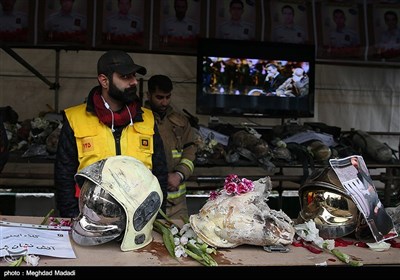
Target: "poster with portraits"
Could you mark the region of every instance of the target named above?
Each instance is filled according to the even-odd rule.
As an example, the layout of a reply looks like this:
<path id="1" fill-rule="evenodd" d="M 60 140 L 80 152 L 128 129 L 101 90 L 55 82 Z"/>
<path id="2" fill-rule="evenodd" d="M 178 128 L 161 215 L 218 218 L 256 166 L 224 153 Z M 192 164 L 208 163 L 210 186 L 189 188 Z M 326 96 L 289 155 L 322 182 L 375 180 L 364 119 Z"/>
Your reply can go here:
<path id="1" fill-rule="evenodd" d="M 318 41 L 317 56 L 318 58 L 327 59 L 345 59 L 360 60 L 364 59 L 366 47 L 366 45 L 363 2 L 362 0 L 336 1 L 321 1 L 316 4 L 316 16 L 317 20 L 316 25 Z"/>
<path id="2" fill-rule="evenodd" d="M 200 37 L 205 36 L 206 14 L 206 1 L 190 0 L 160 0 L 154 2 L 154 21 L 152 38 L 153 48 L 160 51 L 167 52 L 178 52 L 192 54 L 196 53 L 197 42 Z"/>
<path id="3" fill-rule="evenodd" d="M 150 17 L 144 15 L 150 14 L 150 2 L 143 0 L 103 0 L 97 1 L 96 10 L 97 19 L 96 24 L 96 46 L 103 48 L 128 48 L 132 50 L 142 50 L 148 48 L 149 40 L 149 31 Z"/>
<path id="4" fill-rule="evenodd" d="M 299 0 L 283 1 L 276 0 L 274 1 L 269 1 L 269 5 L 267 5 L 266 15 L 268 15 L 270 29 L 266 29 L 266 33 L 265 37 L 267 41 L 277 42 L 299 44 L 314 44 L 313 20 L 312 1 Z"/>
<path id="5" fill-rule="evenodd" d="M 33 44 L 34 32 L 33 28 L 35 19 L 35 1 L 23 0 L 0 0 L 1 7 L 0 18 L 0 42 L 5 43 L 10 46 L 25 46 Z"/>
<path id="6" fill-rule="evenodd" d="M 87 47 L 87 48 L 91 47 L 93 32 L 93 17 L 94 13 L 93 2 L 92 0 L 39 0 L 38 27 L 38 43 L 50 46 L 53 45 L 67 45 L 73 48 Z"/>
<path id="7" fill-rule="evenodd" d="M 400 61 L 400 28 L 399 24 L 400 12 L 400 3 L 394 3 L 394 1 L 388 1 L 376 0 L 368 5 L 367 12 L 369 20 L 368 23 L 368 36 L 369 40 L 368 57 L 369 60 L 380 61 Z"/>

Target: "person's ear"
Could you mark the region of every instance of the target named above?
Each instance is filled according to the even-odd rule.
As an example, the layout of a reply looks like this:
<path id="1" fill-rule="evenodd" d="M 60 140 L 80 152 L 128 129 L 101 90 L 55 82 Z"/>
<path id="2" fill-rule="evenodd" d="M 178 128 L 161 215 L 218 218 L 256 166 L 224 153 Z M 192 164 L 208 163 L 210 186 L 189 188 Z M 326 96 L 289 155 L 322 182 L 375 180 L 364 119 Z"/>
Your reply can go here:
<path id="1" fill-rule="evenodd" d="M 109 86 L 109 81 L 106 75 L 103 74 L 99 74 L 98 77 L 99 84 L 104 88 L 108 88 Z"/>

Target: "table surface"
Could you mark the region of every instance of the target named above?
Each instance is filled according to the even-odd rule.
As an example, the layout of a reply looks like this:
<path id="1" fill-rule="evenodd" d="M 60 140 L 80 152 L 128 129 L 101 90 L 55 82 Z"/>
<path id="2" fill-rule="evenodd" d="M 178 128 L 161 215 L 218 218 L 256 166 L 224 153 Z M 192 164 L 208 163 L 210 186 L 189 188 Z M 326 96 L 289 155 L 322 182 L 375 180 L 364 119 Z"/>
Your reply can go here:
<path id="1" fill-rule="evenodd" d="M 118 242 L 110 242 L 105 244 L 93 246 L 81 246 L 77 244 L 71 239 L 71 243 L 76 255 L 77 259 L 67 259 L 44 256 L 40 256 L 39 266 L 58 266 L 62 267 L 89 266 L 188 266 L 202 266 L 190 258 L 184 258 L 174 259 L 170 257 L 163 244 L 161 236 L 157 233 L 153 232 L 153 242 L 141 249 L 134 251 L 125 252 L 121 251 Z M 218 253 L 214 258 L 220 266 L 250 266 L 255 267 L 278 266 L 315 266 L 320 263 L 326 262 L 328 266 L 348 266 L 329 253 L 325 252 L 319 254 L 315 254 L 302 247 L 296 247 L 289 245 L 290 251 L 287 253 L 268 253 L 260 246 L 243 245 L 238 247 L 230 249 L 218 249 Z M 366 248 L 362 248 L 352 245 L 345 247 L 339 247 L 338 249 L 343 252 L 355 257 L 361 261 L 364 266 L 373 266 L 391 265 L 400 266 L 400 248 L 395 248 L 391 247 L 388 251 L 380 252 L 376 252 Z M 43 217 L 15 216 L 0 216 L 0 220 L 4 221 L 25 223 L 38 224 L 42 221 Z M 9 266 L 4 260 L 0 260 L 0 266 Z"/>

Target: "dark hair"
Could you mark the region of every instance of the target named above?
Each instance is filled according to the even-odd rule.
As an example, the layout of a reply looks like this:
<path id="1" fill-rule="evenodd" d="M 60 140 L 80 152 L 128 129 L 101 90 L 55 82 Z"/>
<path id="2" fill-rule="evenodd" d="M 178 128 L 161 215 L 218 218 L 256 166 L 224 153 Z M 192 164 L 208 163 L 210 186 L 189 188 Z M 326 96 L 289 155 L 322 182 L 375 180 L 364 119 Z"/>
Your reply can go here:
<path id="1" fill-rule="evenodd" d="M 333 16 L 335 16 L 337 14 L 341 14 L 345 15 L 344 11 L 341 9 L 338 8 L 333 11 Z"/>
<path id="2" fill-rule="evenodd" d="M 278 69 L 278 66 L 276 64 L 272 63 L 268 63 L 266 66 L 267 67 L 265 68 L 272 67 L 276 69 Z"/>
<path id="3" fill-rule="evenodd" d="M 283 7 L 282 5 L 281 11 L 283 14 L 283 10 L 286 9 L 290 9 L 293 14 L 295 14 L 294 8 L 292 6 L 288 5 L 284 5 Z"/>
<path id="4" fill-rule="evenodd" d="M 386 16 L 390 16 L 391 14 L 397 21 L 398 19 L 398 17 L 396 12 L 391 10 L 387 11 L 384 13 L 384 17 L 386 21 Z"/>
<path id="5" fill-rule="evenodd" d="M 231 0 L 229 7 L 231 8 L 233 5 L 234 4 L 240 4 L 242 8 L 244 8 L 244 4 L 243 4 L 242 0 Z"/>
<path id="6" fill-rule="evenodd" d="M 171 92 L 173 88 L 173 86 L 172 82 L 170 78 L 164 75 L 153 75 L 148 81 L 148 89 L 149 93 L 153 93 L 158 89 L 164 92 Z"/>

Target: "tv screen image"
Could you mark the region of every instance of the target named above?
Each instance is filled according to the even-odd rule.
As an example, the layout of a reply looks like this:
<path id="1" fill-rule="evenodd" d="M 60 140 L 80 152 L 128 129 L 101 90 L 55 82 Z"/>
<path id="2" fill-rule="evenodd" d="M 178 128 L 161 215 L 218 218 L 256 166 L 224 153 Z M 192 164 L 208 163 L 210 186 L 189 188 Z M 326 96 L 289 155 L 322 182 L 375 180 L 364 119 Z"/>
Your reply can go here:
<path id="1" fill-rule="evenodd" d="M 198 114 L 222 116 L 287 118 L 313 117 L 314 113 L 315 53 L 314 46 L 263 42 L 225 40 L 217 39 L 202 39 L 199 44 L 197 58 L 197 81 L 196 110 Z"/>

